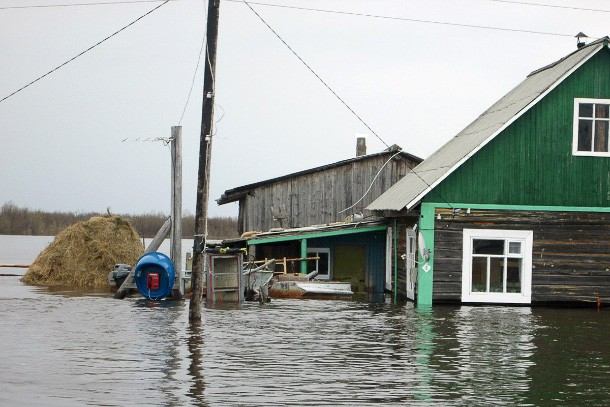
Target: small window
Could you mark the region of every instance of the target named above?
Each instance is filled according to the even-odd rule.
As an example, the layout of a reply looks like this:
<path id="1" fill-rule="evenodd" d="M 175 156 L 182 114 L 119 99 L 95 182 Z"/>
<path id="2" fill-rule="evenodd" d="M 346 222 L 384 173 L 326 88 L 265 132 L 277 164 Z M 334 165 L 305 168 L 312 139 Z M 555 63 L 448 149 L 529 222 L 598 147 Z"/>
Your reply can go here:
<path id="1" fill-rule="evenodd" d="M 610 156 L 610 137 L 609 133 L 610 127 L 610 99 L 575 99 L 574 106 L 573 155 L 586 156 Z"/>
<path id="2" fill-rule="evenodd" d="M 464 229 L 462 283 L 462 302 L 512 303 L 531 303 L 532 260 L 531 256 L 533 239 L 533 231 L 494 230 Z"/>

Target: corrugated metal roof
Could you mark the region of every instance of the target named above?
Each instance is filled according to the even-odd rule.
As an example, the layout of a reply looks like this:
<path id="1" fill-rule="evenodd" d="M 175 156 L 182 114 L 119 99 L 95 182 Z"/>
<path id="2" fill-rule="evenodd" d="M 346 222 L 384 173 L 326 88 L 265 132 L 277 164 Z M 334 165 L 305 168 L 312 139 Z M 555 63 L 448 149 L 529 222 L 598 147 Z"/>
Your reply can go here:
<path id="1" fill-rule="evenodd" d="M 524 113 L 542 97 L 565 79 L 568 75 L 602 48 L 609 37 L 604 37 L 578 50 L 556 62 L 531 73 L 525 80 L 503 97 L 452 139 L 420 164 L 373 202 L 365 209 L 372 210 L 382 210 L 399 211 L 405 208 L 409 209 L 414 206 L 438 184 L 470 157 L 490 141 L 506 127 Z M 443 198 L 439 196 L 437 201 L 444 202 Z"/>

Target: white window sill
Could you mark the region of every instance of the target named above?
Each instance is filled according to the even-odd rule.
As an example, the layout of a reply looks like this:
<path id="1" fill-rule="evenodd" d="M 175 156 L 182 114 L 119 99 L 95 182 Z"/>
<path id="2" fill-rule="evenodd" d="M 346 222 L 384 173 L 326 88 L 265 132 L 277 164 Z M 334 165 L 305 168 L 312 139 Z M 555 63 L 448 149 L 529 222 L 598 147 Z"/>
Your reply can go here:
<path id="1" fill-rule="evenodd" d="M 523 304 L 527 304 L 531 303 L 531 294 L 513 293 L 470 293 L 470 294 L 462 296 L 462 302 L 467 303 L 506 303 Z"/>

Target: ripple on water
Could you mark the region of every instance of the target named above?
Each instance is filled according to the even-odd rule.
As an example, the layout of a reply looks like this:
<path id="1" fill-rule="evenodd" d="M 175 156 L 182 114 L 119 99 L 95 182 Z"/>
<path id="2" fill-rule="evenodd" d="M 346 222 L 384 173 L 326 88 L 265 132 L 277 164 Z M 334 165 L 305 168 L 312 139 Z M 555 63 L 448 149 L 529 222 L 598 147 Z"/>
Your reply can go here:
<path id="1" fill-rule="evenodd" d="M 610 322 L 609 311 L 522 308 L 514 307 L 459 307 L 437 306 L 430 310 L 419 310 L 410 306 L 362 302 L 299 300 L 275 300 L 268 304 L 248 303 L 237 306 L 227 305 L 204 309 L 202 325 L 188 325 L 188 301 L 156 303 L 140 299 L 115 300 L 108 294 L 43 289 L 24 286 L 15 278 L 13 282 L 0 280 L 0 314 L 2 353 L 0 360 L 0 405 L 99 405 L 118 406 L 141 405 L 323 405 L 428 404 L 453 405 L 606 405 L 610 384 L 610 350 L 607 328 Z"/>

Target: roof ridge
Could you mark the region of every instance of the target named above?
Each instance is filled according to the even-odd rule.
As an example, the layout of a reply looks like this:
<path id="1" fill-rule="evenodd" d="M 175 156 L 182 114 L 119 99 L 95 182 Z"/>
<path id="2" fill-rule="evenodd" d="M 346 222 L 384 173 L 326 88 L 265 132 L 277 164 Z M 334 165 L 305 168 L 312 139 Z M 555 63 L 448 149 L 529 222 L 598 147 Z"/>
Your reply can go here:
<path id="1" fill-rule="evenodd" d="M 539 73 L 553 67 L 562 62 L 566 59 L 579 52 L 585 49 L 594 45 L 597 45 L 601 43 L 609 41 L 610 39 L 608 36 L 604 36 L 582 47 L 575 50 L 569 54 L 556 61 L 530 72 L 527 76 L 529 79 L 529 77 Z"/>

